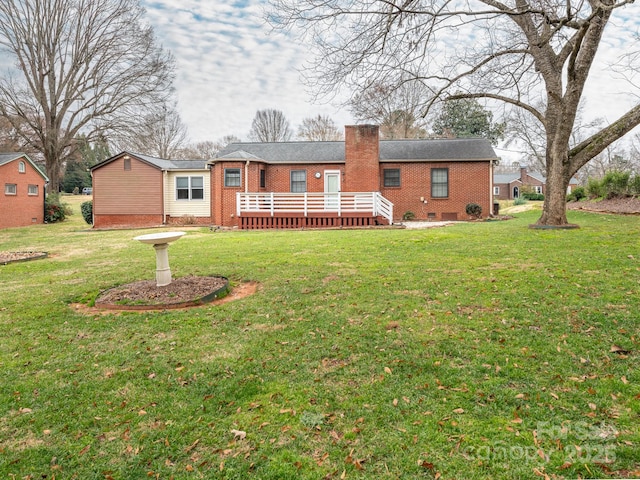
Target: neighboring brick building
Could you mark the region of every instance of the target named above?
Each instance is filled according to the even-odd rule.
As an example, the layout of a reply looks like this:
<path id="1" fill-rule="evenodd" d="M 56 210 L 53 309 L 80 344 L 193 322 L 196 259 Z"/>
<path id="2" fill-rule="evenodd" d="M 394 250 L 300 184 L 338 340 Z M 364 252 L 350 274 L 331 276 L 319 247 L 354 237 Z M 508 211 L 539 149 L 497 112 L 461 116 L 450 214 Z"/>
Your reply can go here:
<path id="1" fill-rule="evenodd" d="M 465 211 L 470 202 L 482 206 L 483 217 L 492 212 L 493 165 L 499 160 L 487 139 L 380 140 L 377 125 L 346 126 L 345 141 L 256 143 L 239 142 L 228 145 L 212 161 L 170 161 L 124 152 L 93 167 L 94 227 L 158 225 L 184 222 L 185 217 L 193 217 L 193 222 L 247 228 L 342 226 L 383 224 L 401 220 L 410 211 L 417 220 L 466 220 L 468 216 Z M 196 178 L 201 189 L 194 200 L 190 195 L 180 197 L 178 183 L 188 178 Z"/>
<path id="2" fill-rule="evenodd" d="M 12 227 L 20 227 L 44 223 L 45 188 L 48 182 L 48 178 L 26 154 L 20 153 L 0 153 L 0 185 L 2 189 L 0 196 L 0 229 Z"/>
<path id="3" fill-rule="evenodd" d="M 536 171 L 528 171 L 528 167 L 524 166 L 511 173 L 494 174 L 494 182 L 493 192 L 495 200 L 512 200 L 520 197 L 525 193 L 531 193 L 546 194 L 546 178 L 544 174 Z M 579 185 L 577 180 L 572 177 L 567 190 L 567 194 L 571 193 L 572 189 Z"/>

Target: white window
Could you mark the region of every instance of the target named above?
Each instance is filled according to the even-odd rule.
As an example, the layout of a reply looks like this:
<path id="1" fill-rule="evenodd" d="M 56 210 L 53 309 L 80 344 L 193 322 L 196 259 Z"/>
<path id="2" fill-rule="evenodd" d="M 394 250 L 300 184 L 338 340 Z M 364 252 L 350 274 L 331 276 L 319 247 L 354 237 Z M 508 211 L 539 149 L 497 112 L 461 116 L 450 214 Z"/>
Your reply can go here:
<path id="1" fill-rule="evenodd" d="M 224 171 L 224 187 L 241 187 L 241 170 L 238 168 L 225 168 Z"/>
<path id="2" fill-rule="evenodd" d="M 535 192 L 537 194 L 542 194 L 542 186 L 534 186 Z"/>
<path id="3" fill-rule="evenodd" d="M 500 187 L 494 186 L 493 189 L 493 194 L 496 195 L 500 195 Z"/>
<path id="4" fill-rule="evenodd" d="M 5 184 L 5 194 L 8 195 L 16 195 L 17 193 L 17 185 L 15 184 Z"/>
<path id="5" fill-rule="evenodd" d="M 18 164 L 18 167 L 19 173 L 25 173 L 26 171 L 26 165 L 24 161 L 20 161 Z"/>
<path id="6" fill-rule="evenodd" d="M 33 196 L 37 196 L 38 194 L 38 185 L 28 185 L 28 195 Z"/>
<path id="7" fill-rule="evenodd" d="M 195 176 L 193 177 L 176 177 L 176 200 L 204 200 L 204 181 L 202 176 Z"/>
<path id="8" fill-rule="evenodd" d="M 432 168 L 431 171 L 431 196 L 434 198 L 447 198 L 449 195 L 449 187 L 448 168 Z"/>
<path id="9" fill-rule="evenodd" d="M 293 193 L 303 193 L 307 191 L 306 178 L 306 170 L 292 170 L 290 173 L 290 191 Z"/>

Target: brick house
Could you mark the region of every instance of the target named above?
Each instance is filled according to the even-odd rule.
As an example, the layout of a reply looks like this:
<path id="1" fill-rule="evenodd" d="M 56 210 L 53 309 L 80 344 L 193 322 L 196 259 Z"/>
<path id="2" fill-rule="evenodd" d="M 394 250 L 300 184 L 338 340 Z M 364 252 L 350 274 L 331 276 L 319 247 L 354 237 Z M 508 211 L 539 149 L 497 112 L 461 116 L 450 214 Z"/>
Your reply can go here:
<path id="1" fill-rule="evenodd" d="M 192 162 L 193 170 L 187 175 L 184 162 L 163 160 L 123 153 L 92 168 L 94 192 L 94 226 L 133 225 L 154 225 L 183 222 L 181 215 L 194 215 L 194 222 L 246 228 L 271 228 L 358 226 L 394 223 L 410 213 L 417 220 L 466 220 L 466 204 L 478 203 L 486 217 L 492 210 L 493 167 L 498 158 L 486 139 L 380 140 L 377 125 L 360 125 L 345 127 L 345 141 L 323 142 L 232 143 L 219 152 L 218 157 L 208 162 Z M 196 182 L 204 188 L 201 201 L 210 206 L 206 215 L 203 204 L 199 214 L 193 213 L 197 202 L 178 199 L 177 177 L 188 177 L 204 177 Z M 133 184 L 124 185 L 124 157 L 129 157 L 130 167 L 141 173 L 130 177 L 135 183 L 144 179 L 147 191 L 134 193 Z M 169 207 L 181 203 L 181 211 Z"/>
<path id="2" fill-rule="evenodd" d="M 528 167 L 524 166 L 515 172 L 502 174 L 495 174 L 493 184 L 493 192 L 495 200 L 513 200 L 520 197 L 525 192 L 544 194 L 546 193 L 546 178 L 544 174 L 536 171 L 528 171 Z M 571 193 L 572 189 L 579 185 L 577 180 L 572 178 L 567 190 L 567 194 Z"/>
<path id="3" fill-rule="evenodd" d="M 48 178 L 26 154 L 20 153 L 0 153 L 0 184 L 4 190 L 0 197 L 0 229 L 14 227 L 20 227 L 44 223 L 45 188 L 48 182 Z"/>

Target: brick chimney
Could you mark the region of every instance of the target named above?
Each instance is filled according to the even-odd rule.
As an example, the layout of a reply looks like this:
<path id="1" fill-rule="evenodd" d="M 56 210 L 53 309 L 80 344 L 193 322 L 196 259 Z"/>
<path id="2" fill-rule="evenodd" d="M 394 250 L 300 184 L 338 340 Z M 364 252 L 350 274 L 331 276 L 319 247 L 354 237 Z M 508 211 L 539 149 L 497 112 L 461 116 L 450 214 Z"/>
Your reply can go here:
<path id="1" fill-rule="evenodd" d="M 345 166 L 344 191 L 353 192 L 371 192 L 380 190 L 379 147 L 379 127 L 376 125 L 354 125 L 350 126 L 345 126 Z"/>
<path id="2" fill-rule="evenodd" d="M 524 166 L 520 167 L 520 179 L 522 183 L 523 184 L 528 184 L 528 179 L 527 166 Z"/>

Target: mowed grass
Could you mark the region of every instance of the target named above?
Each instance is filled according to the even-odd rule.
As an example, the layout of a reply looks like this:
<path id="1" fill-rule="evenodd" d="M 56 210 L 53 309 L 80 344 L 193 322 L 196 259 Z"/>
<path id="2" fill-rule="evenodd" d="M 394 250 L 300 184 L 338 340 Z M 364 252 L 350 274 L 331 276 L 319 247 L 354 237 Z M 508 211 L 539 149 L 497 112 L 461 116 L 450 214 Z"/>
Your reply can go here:
<path id="1" fill-rule="evenodd" d="M 540 212 L 525 212 L 508 221 L 470 223 L 424 230 L 368 230 L 213 232 L 206 228 L 194 228 L 168 249 L 173 275 L 225 275 L 236 285 L 246 281 L 260 282 L 257 293 L 241 300 L 180 311 L 101 313 L 76 307 L 90 305 L 102 289 L 154 276 L 154 250 L 131 239 L 152 230 L 92 231 L 82 222 L 78 205 L 87 198 L 70 197 L 77 212 L 64 223 L 0 231 L 0 251 L 46 250 L 50 258 L 0 267 L 0 478 L 112 479 L 131 478 L 310 479 L 333 478 L 413 479 L 631 478 L 640 476 L 640 325 L 640 218 L 571 212 L 569 220 L 582 226 L 577 231 L 528 230 Z"/>

